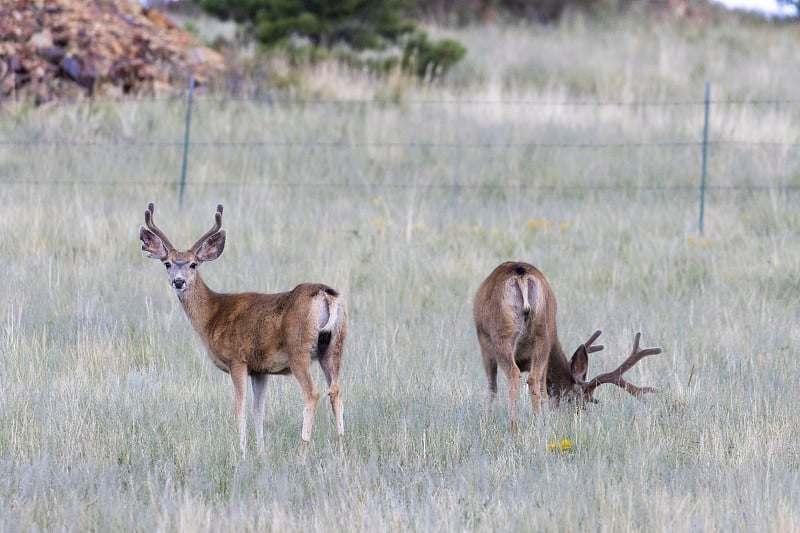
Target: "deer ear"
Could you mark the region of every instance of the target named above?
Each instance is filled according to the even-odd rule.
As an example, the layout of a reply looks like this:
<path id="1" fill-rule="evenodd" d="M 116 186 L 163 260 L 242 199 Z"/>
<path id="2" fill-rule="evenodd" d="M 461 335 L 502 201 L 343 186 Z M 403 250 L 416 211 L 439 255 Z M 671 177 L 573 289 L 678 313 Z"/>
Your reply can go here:
<path id="1" fill-rule="evenodd" d="M 167 249 L 161 238 L 144 226 L 140 226 L 140 239 L 143 243 L 142 250 L 146 251 L 148 257 L 161 260 L 168 255 Z"/>
<path id="2" fill-rule="evenodd" d="M 578 383 L 585 383 L 588 370 L 588 354 L 585 346 L 582 343 L 578 348 L 573 355 L 570 362 L 570 369 L 574 380 Z"/>
<path id="3" fill-rule="evenodd" d="M 219 230 L 205 239 L 197 250 L 196 255 L 199 260 L 204 262 L 214 260 L 220 256 L 224 249 L 226 235 L 225 230 Z"/>

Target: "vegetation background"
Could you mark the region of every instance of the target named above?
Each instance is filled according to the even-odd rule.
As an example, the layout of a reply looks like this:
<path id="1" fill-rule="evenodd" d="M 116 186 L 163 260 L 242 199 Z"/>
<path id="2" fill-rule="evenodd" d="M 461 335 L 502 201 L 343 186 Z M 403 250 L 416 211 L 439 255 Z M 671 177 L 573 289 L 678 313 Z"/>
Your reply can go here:
<path id="1" fill-rule="evenodd" d="M 571 530 L 792 531 L 800 529 L 800 442 L 797 418 L 800 263 L 798 193 L 797 25 L 734 14 L 690 2 L 691 16 L 635 6 L 609 14 L 570 10 L 551 23 L 472 23 L 465 26 L 426 25 L 431 37 L 454 37 L 468 49 L 466 57 L 443 78 L 422 81 L 399 71 L 373 74 L 334 57 L 301 63 L 285 52 L 240 51 L 242 93 L 214 92 L 198 95 L 193 112 L 188 184 L 182 209 L 177 202 L 186 102 L 169 99 L 82 102 L 38 107 L 4 104 L 0 124 L 0 248 L 4 262 L 0 306 L 0 530 L 240 530 Z M 345 450 L 338 454 L 330 409 L 321 402 L 306 464 L 296 459 L 302 405 L 294 379 L 274 377 L 268 388 L 265 456 L 238 454 L 230 380 L 209 363 L 157 264 L 141 253 L 137 233 L 147 201 L 156 201 L 158 223 L 176 245 L 187 245 L 210 226 L 215 204 L 224 203 L 228 245 L 221 259 L 202 268 L 207 283 L 218 291 L 282 291 L 304 281 L 324 281 L 348 297 L 352 320 L 342 378 L 346 420 Z M 590 374 L 613 368 L 629 352 L 634 332 L 643 331 L 643 344 L 665 348 L 633 369 L 630 380 L 662 389 L 643 403 L 607 385 L 585 412 L 554 406 L 510 436 L 503 381 L 496 409 L 485 416 L 485 380 L 470 315 L 473 293 L 495 265 L 507 259 L 528 260 L 543 269 L 558 296 L 561 341 L 570 350 L 600 327 L 606 349 L 591 359 Z M 705 233 L 697 233 L 704 82 L 712 87 Z M 202 35 L 218 23 L 191 20 Z M 566 452 L 548 445 L 570 440 Z"/>

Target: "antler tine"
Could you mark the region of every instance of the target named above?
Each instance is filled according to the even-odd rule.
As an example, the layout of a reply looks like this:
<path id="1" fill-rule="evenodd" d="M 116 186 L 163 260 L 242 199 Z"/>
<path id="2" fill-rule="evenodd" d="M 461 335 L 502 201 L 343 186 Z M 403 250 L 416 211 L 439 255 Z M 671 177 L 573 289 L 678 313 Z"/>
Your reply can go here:
<path id="1" fill-rule="evenodd" d="M 150 202 L 144 214 L 146 226 L 155 234 L 160 238 L 167 250 L 173 250 L 174 248 L 168 239 L 165 235 L 155 224 L 153 219 L 154 213 L 154 203 Z"/>
<path id="2" fill-rule="evenodd" d="M 223 205 L 218 203 L 217 208 L 215 215 L 215 222 L 214 226 L 201 237 L 198 239 L 191 249 L 196 252 L 207 238 L 218 231 L 219 231 L 222 225 L 222 221 Z"/>
<path id="3" fill-rule="evenodd" d="M 585 350 L 586 348 L 587 353 L 592 353 L 600 351 L 604 349 L 604 346 L 602 345 L 593 346 L 594 341 L 602 334 L 601 330 L 596 330 L 584 344 Z"/>
<path id="4" fill-rule="evenodd" d="M 592 379 L 587 385 L 586 389 L 586 393 L 590 398 L 593 391 L 600 385 L 604 383 L 612 383 L 624 389 L 633 396 L 639 397 L 647 393 L 656 392 L 658 389 L 651 387 L 640 387 L 626 381 L 622 376 L 642 359 L 647 356 L 662 353 L 661 347 L 655 347 L 640 349 L 640 343 L 641 333 L 637 332 L 634 339 L 633 348 L 630 355 L 618 368 L 611 372 L 602 374 Z"/>

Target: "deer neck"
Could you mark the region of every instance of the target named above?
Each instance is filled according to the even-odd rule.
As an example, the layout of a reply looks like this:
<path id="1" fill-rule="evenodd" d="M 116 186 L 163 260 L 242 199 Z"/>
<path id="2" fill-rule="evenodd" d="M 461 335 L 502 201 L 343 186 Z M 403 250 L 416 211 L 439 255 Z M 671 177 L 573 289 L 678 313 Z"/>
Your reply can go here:
<path id="1" fill-rule="evenodd" d="M 177 293 L 179 299 L 186 314 L 196 331 L 202 335 L 211 319 L 214 315 L 216 311 L 215 306 L 215 299 L 216 293 L 211 290 L 204 282 L 198 272 L 191 287 L 182 292 Z"/>
<path id="2" fill-rule="evenodd" d="M 565 355 L 559 341 L 557 339 L 551 348 L 547 373 L 547 383 L 548 389 L 551 395 L 561 395 L 571 390 L 573 386 L 573 379 L 570 364 Z"/>

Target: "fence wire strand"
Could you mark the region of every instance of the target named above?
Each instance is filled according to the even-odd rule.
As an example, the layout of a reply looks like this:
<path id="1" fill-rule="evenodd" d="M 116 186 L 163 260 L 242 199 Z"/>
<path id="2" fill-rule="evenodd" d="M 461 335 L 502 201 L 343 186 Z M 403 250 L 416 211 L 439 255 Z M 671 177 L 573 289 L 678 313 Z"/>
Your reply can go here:
<path id="1" fill-rule="evenodd" d="M 408 140 L 404 139 L 371 141 L 349 140 L 242 139 L 238 140 L 206 138 L 194 134 L 189 146 L 191 150 L 217 152 L 236 149 L 289 150 L 293 149 L 350 151 L 371 150 L 418 150 L 441 151 L 451 157 L 459 158 L 471 152 L 489 153 L 519 151 L 559 151 L 682 150 L 697 149 L 698 153 L 703 146 L 702 139 L 629 140 L 616 142 L 460 141 L 457 133 L 455 140 Z M 481 99 L 413 99 L 396 103 L 362 99 L 302 99 L 268 96 L 254 98 L 195 95 L 194 106 L 249 104 L 260 106 L 367 106 L 379 109 L 396 109 L 403 106 L 475 106 L 583 108 L 605 108 L 614 107 L 641 108 L 650 107 L 703 109 L 705 100 L 641 101 L 600 101 L 586 100 L 542 101 L 530 99 L 485 100 Z M 9 150 L 34 152 L 44 149 L 119 151 L 125 153 L 153 150 L 176 150 L 184 146 L 183 132 L 174 139 L 118 138 L 99 139 L 62 136 L 40 131 L 28 138 L 0 137 L 0 155 Z M 419 188 L 431 190 L 496 190 L 501 184 L 484 184 L 473 175 L 474 184 L 462 179 L 459 183 L 428 184 L 353 182 L 312 183 L 277 181 L 264 178 L 246 179 L 235 184 L 247 187 L 261 186 L 291 188 L 295 187 L 330 188 Z M 697 190 L 694 185 L 624 184 L 586 184 L 548 185 L 532 183 L 503 183 L 502 188 L 513 190 L 552 191 L 608 191 L 633 190 L 682 193 Z M 0 169 L 0 185 L 65 186 L 178 186 L 171 179 L 142 181 L 62 179 L 43 179 L 25 180 L 6 175 Z M 719 155 L 725 150 L 733 155 L 741 151 L 783 151 L 786 157 L 800 146 L 800 142 L 794 139 L 778 140 L 753 140 L 730 138 L 717 138 L 705 144 Z M 100 99 L 89 101 L 59 102 L 56 106 L 88 106 L 172 103 L 184 106 L 186 101 L 173 97 L 146 100 Z M 800 185 L 783 183 L 773 184 L 709 185 L 709 192 L 778 191 L 793 192 L 800 189 Z M 769 106 L 786 109 L 800 106 L 800 99 L 771 99 L 741 100 L 710 100 L 710 106 Z M 192 182 L 193 186 L 227 186 L 232 182 L 210 180 Z M 0 112 L 4 111 L 5 102 L 0 102 Z"/>

